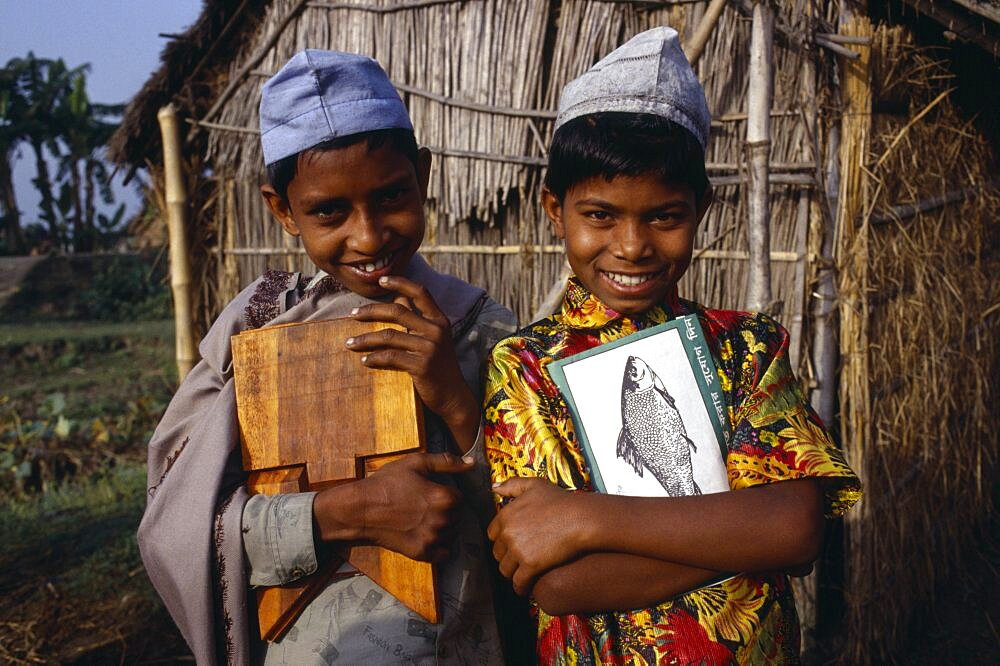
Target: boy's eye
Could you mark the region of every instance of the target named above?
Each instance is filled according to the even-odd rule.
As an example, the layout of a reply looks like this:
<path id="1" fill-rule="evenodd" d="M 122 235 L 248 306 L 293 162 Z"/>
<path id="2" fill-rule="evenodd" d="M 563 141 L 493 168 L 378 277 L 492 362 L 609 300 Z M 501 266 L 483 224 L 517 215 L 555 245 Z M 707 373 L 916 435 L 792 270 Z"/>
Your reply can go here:
<path id="1" fill-rule="evenodd" d="M 683 222 L 683 216 L 677 212 L 667 212 L 665 211 L 654 214 L 651 219 L 651 222 L 659 226 L 675 226 Z"/>
<path id="2" fill-rule="evenodd" d="M 380 202 L 384 204 L 391 204 L 396 203 L 403 199 L 407 191 L 407 188 L 402 187 L 398 187 L 382 191 L 379 196 Z"/>
<path id="3" fill-rule="evenodd" d="M 604 210 L 596 209 L 595 210 L 585 211 L 584 214 L 585 217 L 596 222 L 604 222 L 609 221 L 611 217 L 610 213 Z"/>
<path id="4" fill-rule="evenodd" d="M 347 212 L 346 207 L 335 203 L 326 203 L 318 206 L 308 211 L 308 214 L 322 220 L 336 220 L 345 216 Z"/>

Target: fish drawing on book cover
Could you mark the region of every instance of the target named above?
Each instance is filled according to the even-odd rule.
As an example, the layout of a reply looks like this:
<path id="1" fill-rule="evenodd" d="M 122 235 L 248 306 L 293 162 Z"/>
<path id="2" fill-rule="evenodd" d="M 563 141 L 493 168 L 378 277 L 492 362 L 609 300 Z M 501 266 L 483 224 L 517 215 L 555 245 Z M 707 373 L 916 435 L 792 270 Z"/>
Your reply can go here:
<path id="1" fill-rule="evenodd" d="M 668 393 L 659 377 L 640 357 L 629 356 L 624 369 L 621 398 L 622 427 L 618 439 L 616 453 L 642 477 L 644 467 L 648 469 L 671 497 L 702 494 L 694 478 L 692 463 L 692 452 L 697 452 L 697 446 L 688 436 L 685 426 L 672 396 Z"/>

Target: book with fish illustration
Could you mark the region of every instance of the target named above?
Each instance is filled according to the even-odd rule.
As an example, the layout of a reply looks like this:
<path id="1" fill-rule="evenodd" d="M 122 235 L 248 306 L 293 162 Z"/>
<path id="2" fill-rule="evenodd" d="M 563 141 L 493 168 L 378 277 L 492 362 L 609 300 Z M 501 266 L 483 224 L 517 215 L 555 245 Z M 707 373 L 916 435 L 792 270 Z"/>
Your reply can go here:
<path id="1" fill-rule="evenodd" d="M 725 461 L 731 431 L 725 402 L 716 367 L 696 315 L 689 315 L 639 332 L 573 356 L 552 362 L 547 368 L 566 400 L 591 471 L 592 483 L 598 491 L 612 494 L 655 497 L 706 494 L 729 490 Z"/>

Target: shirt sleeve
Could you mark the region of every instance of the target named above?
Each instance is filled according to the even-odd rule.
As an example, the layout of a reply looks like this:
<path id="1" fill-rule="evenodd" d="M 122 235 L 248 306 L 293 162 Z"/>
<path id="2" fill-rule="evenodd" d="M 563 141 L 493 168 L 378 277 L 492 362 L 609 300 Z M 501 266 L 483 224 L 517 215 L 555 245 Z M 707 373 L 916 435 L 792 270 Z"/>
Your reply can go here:
<path id="1" fill-rule="evenodd" d="M 720 378 L 727 393 L 733 432 L 727 462 L 730 488 L 739 489 L 783 480 L 814 478 L 823 480 L 825 513 L 829 516 L 840 516 L 861 497 L 861 484 L 819 418 L 809 405 L 791 369 L 788 357 L 789 336 L 786 330 L 771 318 L 760 314 L 746 317 L 720 337 Z"/>
<path id="2" fill-rule="evenodd" d="M 250 585 L 255 586 L 269 586 L 282 585 L 311 574 L 317 570 L 318 564 L 313 537 L 313 503 L 315 492 L 270 495 L 253 495 L 245 505 L 242 516 L 243 543 L 250 569 Z"/>
<path id="3" fill-rule="evenodd" d="M 569 411 L 545 367 L 552 358 L 534 341 L 528 338 L 515 336 L 507 338 L 495 347 L 487 363 L 484 396 L 484 432 L 487 458 L 490 464 L 492 482 L 497 483 L 517 476 L 535 476 L 544 478 L 565 488 L 574 490 L 589 487 L 588 468 L 575 436 Z"/>

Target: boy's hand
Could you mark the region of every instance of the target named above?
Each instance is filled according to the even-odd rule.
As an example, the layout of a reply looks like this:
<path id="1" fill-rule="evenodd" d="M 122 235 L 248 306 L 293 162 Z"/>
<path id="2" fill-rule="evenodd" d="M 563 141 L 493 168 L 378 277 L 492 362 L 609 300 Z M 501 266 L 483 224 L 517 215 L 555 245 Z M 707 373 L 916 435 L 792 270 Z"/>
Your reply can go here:
<path id="1" fill-rule="evenodd" d="M 432 481 L 431 475 L 468 472 L 473 465 L 449 453 L 419 453 L 409 455 L 387 464 L 369 476 L 357 482 L 339 485 L 320 491 L 314 500 L 313 511 L 320 538 L 325 541 L 361 541 L 381 546 L 418 560 L 441 561 L 448 557 L 450 544 L 455 539 L 461 498 L 457 489 Z"/>
<path id="2" fill-rule="evenodd" d="M 523 477 L 508 480 L 494 487 L 494 492 L 511 500 L 501 509 L 488 527 L 488 536 L 494 543 L 493 552 L 502 574 L 512 581 L 515 591 L 522 595 L 530 592 L 537 578 L 547 571 L 576 557 L 582 552 L 581 528 L 586 525 L 585 516 L 579 510 L 587 495 L 568 492 L 544 479 Z"/>
<path id="3" fill-rule="evenodd" d="M 352 313 L 356 320 L 394 323 L 405 328 L 406 332 L 390 329 L 358 336 L 347 341 L 347 348 L 363 354 L 362 361 L 367 367 L 405 371 L 412 377 L 416 391 L 425 405 L 444 419 L 463 453 L 473 445 L 479 424 L 480 412 L 478 402 L 464 380 L 454 350 L 449 321 L 423 286 L 400 276 L 391 276 L 380 279 L 380 286 L 400 294 L 393 303 L 366 305 Z"/>

